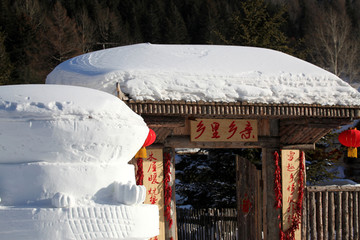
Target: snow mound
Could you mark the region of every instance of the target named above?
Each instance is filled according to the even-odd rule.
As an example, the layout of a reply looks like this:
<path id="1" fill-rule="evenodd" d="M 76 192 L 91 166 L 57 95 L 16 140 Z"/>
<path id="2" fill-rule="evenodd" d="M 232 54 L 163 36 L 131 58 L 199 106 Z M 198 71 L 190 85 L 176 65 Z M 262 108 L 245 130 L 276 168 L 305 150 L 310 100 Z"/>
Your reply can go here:
<path id="1" fill-rule="evenodd" d="M 144 204 L 146 188 L 135 184 L 135 166 L 127 164 L 144 143 L 149 130 L 142 118 L 134 112 L 119 99 L 111 94 L 88 88 L 58 85 L 17 85 L 0 87 L 0 235 L 0 239 L 26 240 L 31 239 L 45 240 L 82 239 L 130 239 L 137 240 L 148 239 L 159 234 L 158 207 Z"/>
<path id="2" fill-rule="evenodd" d="M 312 64 L 286 54 L 276 51 L 262 48 L 231 46 L 203 45 L 168 45 L 136 44 L 88 53 L 71 59 L 57 66 L 48 76 L 46 80 L 46 84 L 62 84 L 84 86 L 115 94 L 115 85 L 119 82 L 122 91 L 134 100 L 173 100 L 221 102 L 229 102 L 244 101 L 256 103 L 320 104 L 325 105 L 360 105 L 360 93 L 338 77 Z"/>
<path id="3" fill-rule="evenodd" d="M 54 162 L 101 162 L 105 163 L 117 161 L 129 161 L 145 141 L 149 130 L 142 118 L 131 110 L 119 99 L 113 95 L 89 88 L 59 85 L 17 85 L 13 86 L 0 86 L 0 163 Z"/>
<path id="4" fill-rule="evenodd" d="M 135 184 L 135 175 L 134 166 L 128 164 L 143 144 L 149 131 L 148 127 L 141 117 L 135 113 L 118 98 L 107 93 L 92 89 L 72 86 L 54 85 L 14 85 L 14 86 L 0 86 L 0 189 L 1 205 L 7 205 L 50 204 L 50 200 L 57 205 L 70 205 L 73 196 L 81 202 L 91 199 L 106 202 L 112 202 L 113 198 L 104 199 L 104 195 L 117 189 L 122 193 L 123 184 Z"/>

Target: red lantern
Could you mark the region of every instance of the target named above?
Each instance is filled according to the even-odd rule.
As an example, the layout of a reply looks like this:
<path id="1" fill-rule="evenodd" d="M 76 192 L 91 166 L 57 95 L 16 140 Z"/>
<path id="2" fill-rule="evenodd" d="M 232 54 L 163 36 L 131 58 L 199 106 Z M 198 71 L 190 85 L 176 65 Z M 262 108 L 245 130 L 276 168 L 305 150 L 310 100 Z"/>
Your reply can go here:
<path id="1" fill-rule="evenodd" d="M 143 147 L 146 147 L 152 144 L 152 142 L 153 144 L 156 138 L 156 135 L 154 131 L 151 129 L 149 129 L 149 132 L 147 137 L 143 145 Z"/>
<path id="2" fill-rule="evenodd" d="M 340 132 L 338 139 L 341 144 L 347 147 L 348 147 L 348 157 L 353 158 L 357 158 L 357 147 L 360 147 L 360 131 L 355 128 L 354 129 L 350 129 L 342 132 L 341 134 Z"/>
<path id="3" fill-rule="evenodd" d="M 149 128 L 149 132 L 147 137 L 142 147 L 135 156 L 135 158 L 146 158 L 147 156 L 146 152 L 146 148 L 144 147 L 146 147 L 152 144 L 152 142 L 153 144 L 156 138 L 156 135 L 154 131 L 153 130 Z"/>

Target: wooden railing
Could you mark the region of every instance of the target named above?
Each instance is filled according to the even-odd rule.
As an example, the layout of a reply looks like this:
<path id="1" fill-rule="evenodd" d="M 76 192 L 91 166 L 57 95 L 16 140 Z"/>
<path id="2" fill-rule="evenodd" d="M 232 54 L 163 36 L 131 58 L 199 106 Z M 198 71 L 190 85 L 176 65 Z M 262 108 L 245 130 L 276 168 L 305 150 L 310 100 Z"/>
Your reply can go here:
<path id="1" fill-rule="evenodd" d="M 236 209 L 181 209 L 177 208 L 177 217 L 178 239 L 181 240 L 213 240 L 217 239 L 226 240 L 236 240 L 238 232 L 237 225 L 237 218 Z"/>
<path id="2" fill-rule="evenodd" d="M 313 186 L 306 188 L 305 198 L 303 209 L 302 239 L 321 240 L 343 240 L 360 239 L 360 206 L 360 186 Z"/>

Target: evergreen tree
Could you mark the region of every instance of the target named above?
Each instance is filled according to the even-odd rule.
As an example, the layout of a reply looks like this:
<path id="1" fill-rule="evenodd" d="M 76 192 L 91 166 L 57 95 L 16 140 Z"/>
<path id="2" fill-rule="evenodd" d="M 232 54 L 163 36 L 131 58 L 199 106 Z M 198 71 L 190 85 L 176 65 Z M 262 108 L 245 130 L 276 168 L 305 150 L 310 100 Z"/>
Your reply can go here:
<path id="1" fill-rule="evenodd" d="M 334 170 L 339 163 L 343 154 L 342 148 L 338 150 L 339 146 L 334 144 L 339 134 L 331 132 L 325 136 L 319 141 L 316 144 L 315 150 L 309 150 L 305 151 L 306 161 L 306 181 L 312 185 L 316 185 L 317 184 L 322 182 L 320 181 L 336 178 L 338 171 Z"/>
<path id="2" fill-rule="evenodd" d="M 5 35 L 4 33 L 0 31 L 0 85 L 5 85 L 11 83 L 11 75 L 13 70 L 13 66 L 11 62 L 10 61 L 9 55 L 6 50 L 4 42 L 5 42 Z"/>
<path id="3" fill-rule="evenodd" d="M 175 4 L 171 0 L 166 4 L 165 11 L 165 17 L 163 21 L 162 28 L 163 35 L 162 42 L 169 43 L 188 43 L 188 35 L 185 23 L 182 17 Z"/>
<path id="4" fill-rule="evenodd" d="M 140 5 L 137 1 L 129 0 L 123 0 L 119 2 L 117 9 L 120 17 L 121 17 L 122 21 L 122 22 L 126 27 L 128 31 L 129 40 L 128 44 L 143 42 L 143 39 L 140 27 L 140 22 L 142 10 L 141 10 L 139 5 Z"/>
<path id="5" fill-rule="evenodd" d="M 210 42 L 212 29 L 213 30 L 214 29 L 216 25 L 216 21 L 218 20 L 218 12 L 213 2 L 214 1 L 207 0 L 203 1 L 199 8 L 199 12 L 196 29 L 196 34 L 193 39 L 193 43 L 200 44 L 205 44 Z"/>
<path id="6" fill-rule="evenodd" d="M 195 0 L 181 0 L 176 2 L 176 0 L 174 2 L 178 9 L 184 21 L 189 37 L 189 43 L 194 43 L 198 42 L 199 34 L 198 30 L 199 18 L 199 5 L 197 1 Z"/>
<path id="7" fill-rule="evenodd" d="M 14 26 L 11 30 L 16 30 L 15 32 L 9 31 L 11 42 L 9 45 L 13 47 L 10 51 L 11 58 L 15 67 L 12 82 L 13 84 L 20 83 L 24 84 L 33 83 L 44 83 L 44 77 L 38 72 L 39 66 L 33 66 L 32 64 L 38 55 L 35 49 L 39 49 L 40 54 L 44 53 L 46 50 L 41 48 L 39 41 L 44 21 L 47 13 L 46 9 L 42 7 L 41 2 L 37 0 L 20 0 L 15 2 L 12 8 L 12 18 L 14 22 Z"/>
<path id="8" fill-rule="evenodd" d="M 113 47 L 119 46 L 128 43 L 127 36 L 127 31 L 123 29 L 123 25 L 121 22 L 121 18 L 118 17 L 115 12 L 115 9 L 111 9 L 107 6 L 101 3 L 97 3 L 96 8 L 96 18 L 95 20 L 97 29 L 98 43 L 102 48 Z M 124 41 L 121 40 L 124 39 Z"/>
<path id="9" fill-rule="evenodd" d="M 160 27 L 161 23 L 160 19 L 162 15 L 162 10 L 160 4 L 157 0 L 152 0 L 149 4 L 145 6 L 146 8 L 141 16 L 140 25 L 140 29 L 143 37 L 143 41 L 153 43 L 160 43 L 161 41 L 161 29 Z"/>
<path id="10" fill-rule="evenodd" d="M 241 7 L 239 12 L 234 13 L 229 21 L 229 27 L 228 31 L 224 33 L 219 30 L 213 32 L 226 44 L 262 47 L 274 49 L 286 52 L 290 52 L 288 45 L 288 40 L 286 35 L 282 28 L 286 23 L 286 19 L 284 18 L 285 10 L 284 8 L 276 8 L 271 12 L 269 5 L 262 0 L 249 0 L 241 3 Z"/>

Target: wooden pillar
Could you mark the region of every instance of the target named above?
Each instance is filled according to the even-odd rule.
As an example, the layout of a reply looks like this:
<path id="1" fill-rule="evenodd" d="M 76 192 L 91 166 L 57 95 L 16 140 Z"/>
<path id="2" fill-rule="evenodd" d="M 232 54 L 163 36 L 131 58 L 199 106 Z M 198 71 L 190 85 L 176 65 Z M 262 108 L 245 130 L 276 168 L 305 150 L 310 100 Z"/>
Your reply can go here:
<path id="1" fill-rule="evenodd" d="M 171 209 L 171 213 L 172 225 L 170 229 L 169 222 L 168 222 L 165 217 L 165 239 L 168 240 L 172 239 L 173 240 L 178 240 L 177 231 L 176 208 L 176 200 L 175 195 L 176 197 L 175 190 L 175 152 L 173 148 L 164 148 L 164 172 L 165 174 L 166 163 L 167 159 L 166 154 L 169 154 L 171 158 L 170 159 L 170 168 L 171 176 L 169 184 L 172 190 L 171 204 L 170 205 Z"/>
<path id="2" fill-rule="evenodd" d="M 281 209 L 275 209 L 275 195 L 274 186 L 275 188 L 274 179 L 275 173 L 274 152 L 277 151 L 280 153 L 279 149 L 273 148 L 262 148 L 262 168 L 263 190 L 263 224 L 264 240 L 278 240 L 280 235 L 279 226 L 281 219 L 278 218 L 278 216 L 281 216 Z"/>
<path id="3" fill-rule="evenodd" d="M 287 235 L 296 222 L 294 219 L 301 221 L 301 213 L 302 209 L 299 209 L 298 206 L 300 195 L 299 196 L 300 190 L 302 191 L 304 190 L 299 187 L 303 186 L 304 182 L 301 183 L 300 180 L 304 181 L 305 175 L 304 162 L 304 157 L 300 150 L 286 150 L 281 150 L 281 165 L 282 193 L 282 225 L 283 223 L 282 229 Z M 323 230 L 323 225 L 321 222 L 318 226 L 318 239 L 323 239 Z M 297 226 L 300 228 L 294 232 L 294 236 L 296 240 L 301 240 L 301 226 Z M 316 209 L 316 214 L 319 219 L 321 219 L 322 213 L 322 208 L 320 207 Z M 322 200 L 322 195 L 319 195 L 318 198 L 321 203 Z"/>
<path id="4" fill-rule="evenodd" d="M 151 240 L 165 240 L 165 233 L 164 210 L 164 192 L 163 177 L 164 179 L 163 170 L 164 172 L 163 163 L 163 152 L 162 148 L 147 148 L 146 153 L 147 151 L 147 157 L 143 159 L 143 171 L 144 177 L 143 184 L 147 190 L 146 198 L 144 204 L 153 204 L 159 206 L 159 235 L 150 239 Z"/>

